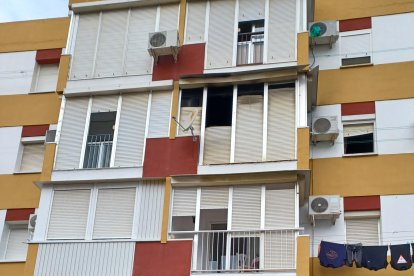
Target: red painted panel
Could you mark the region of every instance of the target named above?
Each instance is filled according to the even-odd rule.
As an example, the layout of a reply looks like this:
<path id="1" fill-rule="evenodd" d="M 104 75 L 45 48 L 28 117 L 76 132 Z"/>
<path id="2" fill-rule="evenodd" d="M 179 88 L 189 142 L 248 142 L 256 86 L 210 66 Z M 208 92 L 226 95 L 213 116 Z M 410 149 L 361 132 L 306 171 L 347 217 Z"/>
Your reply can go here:
<path id="1" fill-rule="evenodd" d="M 173 175 L 186 174 L 196 174 L 199 154 L 199 137 L 197 137 L 197 141 L 193 141 L 193 137 L 177 137 L 176 139 L 162 138 L 151 138 L 146 140 L 146 146 L 143 170 L 143 177 L 165 177 Z"/>
<path id="2" fill-rule="evenodd" d="M 380 196 L 358 196 L 354 197 L 344 197 L 344 209 L 346 212 L 353 211 L 372 211 L 379 210 L 381 209 L 380 202 Z"/>
<path id="3" fill-rule="evenodd" d="M 375 114 L 375 102 L 363 102 L 359 103 L 350 103 L 342 104 L 341 107 L 341 112 L 342 116 L 352 115 L 371 114 Z"/>
<path id="4" fill-rule="evenodd" d="M 202 74 L 204 69 L 205 44 L 204 43 L 200 44 L 195 44 L 183 45 L 180 49 L 177 62 L 175 63 L 172 56 L 163 56 L 159 57 L 157 64 L 154 64 L 153 70 L 152 81 L 165 80 L 179 80 L 179 76 L 181 75 Z"/>
<path id="5" fill-rule="evenodd" d="M 190 275 L 190 271 L 192 248 L 192 241 L 186 240 L 188 241 L 170 241 L 165 244 L 158 242 L 139 242 L 136 244 L 134 261 L 133 276 L 186 276 Z"/>
<path id="6" fill-rule="evenodd" d="M 31 126 L 23 126 L 22 135 L 22 137 L 28 137 L 41 136 L 45 136 L 46 132 L 49 128 L 49 125 L 35 125 Z"/>
<path id="7" fill-rule="evenodd" d="M 371 17 L 367 17 L 365 18 L 361 18 L 344 20 L 340 20 L 339 23 L 339 28 L 340 32 L 343 32 L 356 30 L 369 29 L 372 27 Z"/>
<path id="8" fill-rule="evenodd" d="M 46 50 L 38 50 L 36 54 L 36 62 L 40 64 L 54 64 L 59 63 L 61 55 L 62 49 L 48 49 Z"/>
<path id="9" fill-rule="evenodd" d="M 28 208 L 24 209 L 8 209 L 6 213 L 6 217 L 5 220 L 8 221 L 18 221 L 29 220 L 29 218 L 30 214 L 34 214 L 35 213 L 35 209 L 33 208 Z"/>

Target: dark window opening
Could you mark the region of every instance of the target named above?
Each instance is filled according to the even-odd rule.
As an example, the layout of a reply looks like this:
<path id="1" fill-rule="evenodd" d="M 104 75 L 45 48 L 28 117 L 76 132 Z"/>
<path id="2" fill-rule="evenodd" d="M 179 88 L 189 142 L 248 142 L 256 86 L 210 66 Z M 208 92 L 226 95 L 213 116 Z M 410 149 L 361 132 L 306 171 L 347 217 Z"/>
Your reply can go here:
<path id="1" fill-rule="evenodd" d="M 264 89 L 264 85 L 263 83 L 261 84 L 252 84 L 242 85 L 238 85 L 238 96 L 251 95 L 258 95 L 263 96 Z"/>
<path id="2" fill-rule="evenodd" d="M 193 89 L 186 89 L 182 90 L 181 97 L 181 107 L 202 107 L 203 97 L 203 88 L 197 88 Z"/>
<path id="3" fill-rule="evenodd" d="M 277 83 L 269 84 L 268 89 L 270 90 L 274 89 L 289 88 L 295 88 L 295 83 L 291 82 L 293 83 Z"/>
<path id="4" fill-rule="evenodd" d="M 350 66 L 355 65 L 370 64 L 371 62 L 371 58 L 370 56 L 366 56 L 364 57 L 347 58 L 343 58 L 342 61 L 342 66 Z"/>
<path id="5" fill-rule="evenodd" d="M 208 90 L 207 99 L 206 122 L 206 127 L 217 126 L 232 126 L 232 116 L 233 94 L 233 86 L 227 86 L 225 87 L 209 87 Z"/>
<path id="6" fill-rule="evenodd" d="M 264 20 L 257 20 L 253 21 L 239 22 L 238 34 L 237 55 L 237 65 L 254 64 L 258 64 L 263 63 L 264 37 Z"/>
<path id="7" fill-rule="evenodd" d="M 372 133 L 368 134 L 360 135 L 349 137 L 344 137 L 344 140 L 345 154 L 350 154 L 369 153 L 373 153 L 374 151 L 374 135 L 375 134 Z"/>
<path id="8" fill-rule="evenodd" d="M 100 112 L 98 113 L 92 113 L 90 117 L 90 122 L 86 148 L 85 151 L 84 163 L 83 168 L 102 168 L 110 166 L 110 162 L 112 147 L 116 116 L 116 112 Z"/>

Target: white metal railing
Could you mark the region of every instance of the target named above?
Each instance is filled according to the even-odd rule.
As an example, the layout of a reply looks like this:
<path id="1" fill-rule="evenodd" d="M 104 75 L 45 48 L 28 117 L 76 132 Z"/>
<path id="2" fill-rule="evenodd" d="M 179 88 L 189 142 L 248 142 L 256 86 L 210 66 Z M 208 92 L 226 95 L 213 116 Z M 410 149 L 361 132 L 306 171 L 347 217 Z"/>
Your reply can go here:
<path id="1" fill-rule="evenodd" d="M 193 245 L 192 272 L 207 272 L 212 273 L 235 272 L 281 271 L 296 270 L 296 238 L 301 228 L 290 228 L 288 229 L 266 230 L 250 230 L 236 231 L 228 230 L 208 231 L 186 232 L 187 237 L 191 232 L 194 236 Z M 172 232 L 171 235 L 177 237 L 184 234 L 183 232 Z"/>
<path id="2" fill-rule="evenodd" d="M 252 64 L 258 64 L 263 63 L 264 38 L 264 34 L 244 33 L 239 35 L 239 41 L 237 45 L 237 65 Z"/>
<path id="3" fill-rule="evenodd" d="M 113 134 L 102 134 L 100 135 L 89 135 L 87 139 L 87 143 L 85 151 L 84 168 L 101 168 L 110 167 L 111 150 L 112 152 Z"/>

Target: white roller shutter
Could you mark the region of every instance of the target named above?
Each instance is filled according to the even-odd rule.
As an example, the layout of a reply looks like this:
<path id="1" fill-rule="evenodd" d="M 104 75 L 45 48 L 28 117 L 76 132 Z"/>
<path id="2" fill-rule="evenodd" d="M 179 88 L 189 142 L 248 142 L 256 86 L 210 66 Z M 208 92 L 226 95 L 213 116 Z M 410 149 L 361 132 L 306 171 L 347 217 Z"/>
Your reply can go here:
<path id="1" fill-rule="evenodd" d="M 12 228 L 9 230 L 9 234 L 8 238 L 6 251 L 5 256 L 5 260 L 26 260 L 27 250 L 28 245 L 27 243 L 29 238 L 28 233 L 28 231 L 26 227 L 22 228 Z"/>
<path id="2" fill-rule="evenodd" d="M 248 0 L 239 0 L 239 21 L 248 21 L 264 19 L 265 15 L 265 0 L 254 0 L 256 1 Z"/>
<path id="3" fill-rule="evenodd" d="M 197 193 L 197 189 L 195 188 L 174 188 L 173 193 L 173 207 L 172 216 L 195 216 L 196 214 Z"/>
<path id="4" fill-rule="evenodd" d="M 136 192 L 136 188 L 116 188 L 112 189 L 99 189 L 94 223 L 93 237 L 94 239 L 105 238 L 131 238 L 133 221 Z"/>
<path id="5" fill-rule="evenodd" d="M 149 126 L 148 135 L 149 138 L 160 137 L 168 137 L 169 129 L 170 117 L 171 103 L 171 99 L 172 93 L 169 91 L 164 91 L 160 92 L 152 92 L 151 105 Z"/>
<path id="6" fill-rule="evenodd" d="M 211 0 L 210 4 L 209 27 L 208 31 L 207 54 L 207 62 L 206 67 L 207 69 L 218 68 L 231 67 L 232 65 L 235 28 L 234 26 L 235 22 L 235 0 Z"/>
<path id="7" fill-rule="evenodd" d="M 204 154 L 204 164 L 217 164 L 230 163 L 231 139 L 231 126 L 217 126 L 215 127 L 209 127 L 205 129 Z"/>
<path id="8" fill-rule="evenodd" d="M 86 189 L 84 190 L 76 190 L 54 191 L 49 223 L 47 238 L 50 239 L 84 239 L 86 231 L 91 190 Z"/>
<path id="9" fill-rule="evenodd" d="M 294 159 L 295 153 L 295 131 L 296 133 L 295 124 L 295 97 L 294 88 L 283 88 L 279 89 L 269 90 L 268 97 L 268 122 L 267 153 L 266 157 L 267 161 L 290 160 Z"/>
<path id="10" fill-rule="evenodd" d="M 20 169 L 21 172 L 38 172 L 42 171 L 43 160 L 44 156 L 44 148 L 45 148 L 43 143 L 39 143 L 41 144 L 25 144 L 23 147 L 23 151 Z"/>
<path id="11" fill-rule="evenodd" d="M 70 79 L 79 79 L 92 78 L 92 72 L 94 64 L 95 52 L 96 43 L 99 23 L 99 13 L 93 13 L 91 14 L 85 14 L 79 15 L 79 21 L 76 34 L 75 46 L 71 68 L 71 72 Z"/>
<path id="12" fill-rule="evenodd" d="M 169 5 L 164 5 L 160 6 L 160 14 L 159 31 L 176 30 L 178 29 L 178 17 L 179 5 L 177 4 L 173 4 Z"/>
<path id="13" fill-rule="evenodd" d="M 367 34 L 349 35 L 345 36 L 341 36 L 340 41 L 341 50 L 342 58 L 354 58 L 359 57 L 370 56 L 371 54 L 371 42 L 370 44 L 371 38 L 370 33 L 365 33 Z"/>
<path id="14" fill-rule="evenodd" d="M 268 268 L 277 269 L 295 269 L 296 267 L 295 263 L 296 257 L 296 237 L 294 231 L 269 231 L 265 232 L 264 243 L 264 267 Z"/>
<path id="15" fill-rule="evenodd" d="M 246 187 L 233 187 L 232 212 L 232 219 L 231 230 L 251 230 L 260 229 L 261 219 L 261 194 L 262 186 L 248 186 Z"/>
<path id="16" fill-rule="evenodd" d="M 125 72 L 126 75 L 132 75 L 151 74 L 152 70 L 152 64 L 153 60 L 151 56 L 149 55 L 147 50 L 149 33 L 155 31 L 156 12 L 156 7 L 140 7 L 132 10 L 131 11 L 128 32 L 128 36 L 126 49 Z"/>
<path id="17" fill-rule="evenodd" d="M 378 222 L 378 218 L 363 218 L 359 219 L 346 219 L 346 239 L 347 243 L 355 244 L 356 243 L 361 243 L 368 246 L 371 245 L 378 245 L 379 243 Z"/>
<path id="18" fill-rule="evenodd" d="M 57 152 L 55 169 L 59 170 L 68 169 L 75 169 L 79 168 L 80 159 L 87 113 L 89 97 L 82 97 L 80 98 L 71 98 L 66 100 L 60 137 Z"/>
<path id="19" fill-rule="evenodd" d="M 351 137 L 369 134 L 372 134 L 374 131 L 374 127 L 372 123 L 370 124 L 358 124 L 344 125 L 343 132 L 344 137 Z"/>
<path id="20" fill-rule="evenodd" d="M 121 10 L 117 11 L 108 11 L 102 13 L 101 26 L 96 60 L 95 77 L 111 77 L 123 75 L 123 59 L 125 35 L 127 27 L 128 10 Z"/>
<path id="21" fill-rule="evenodd" d="M 205 29 L 206 7 L 207 2 L 203 1 L 189 1 L 187 4 L 187 15 L 185 41 L 186 44 L 193 43 L 200 43 L 205 41 L 204 34 L 205 36 Z"/>
<path id="22" fill-rule="evenodd" d="M 203 187 L 201 190 L 201 209 L 227 209 L 228 207 L 229 187 Z"/>
<path id="23" fill-rule="evenodd" d="M 266 189 L 265 216 L 265 229 L 290 228 L 295 228 L 295 189 L 282 189 L 276 190 L 270 189 Z"/>
<path id="24" fill-rule="evenodd" d="M 270 0 L 269 20 L 268 27 L 269 25 L 268 40 L 268 63 L 274 63 L 294 61 L 296 60 L 295 54 L 296 44 L 296 0 Z"/>
<path id="25" fill-rule="evenodd" d="M 238 96 L 237 101 L 236 129 L 235 152 L 235 163 L 252 162 L 262 162 L 263 142 L 263 96 L 259 95 L 246 95 L 244 96 Z"/>
<path id="26" fill-rule="evenodd" d="M 58 71 L 59 65 L 57 64 L 39 64 L 38 67 L 38 74 L 36 82 L 35 92 L 53 92 L 56 90 L 58 75 Z"/>
<path id="27" fill-rule="evenodd" d="M 201 124 L 202 108 L 203 107 L 181 107 L 180 110 L 180 124 L 185 127 L 188 125 L 185 123 L 188 123 L 186 119 L 190 118 L 190 116 L 194 110 L 198 110 L 197 111 L 196 119 L 194 120 L 192 125 L 194 129 L 193 131 L 194 135 L 200 135 Z M 190 130 L 186 132 L 184 132 L 182 128 L 178 126 L 179 130 L 178 135 L 181 136 L 191 136 L 192 134 Z"/>
<path id="28" fill-rule="evenodd" d="M 148 102 L 148 93 L 139 93 L 135 94 L 122 95 L 122 103 L 119 126 L 116 151 L 115 156 L 115 166 L 125 167 L 142 166 L 143 152 L 144 144 Z"/>
<path id="29" fill-rule="evenodd" d="M 92 99 L 92 104 L 91 113 L 102 112 L 115 112 L 117 111 L 118 101 L 119 96 L 118 95 L 114 95 L 112 96 L 94 96 Z"/>

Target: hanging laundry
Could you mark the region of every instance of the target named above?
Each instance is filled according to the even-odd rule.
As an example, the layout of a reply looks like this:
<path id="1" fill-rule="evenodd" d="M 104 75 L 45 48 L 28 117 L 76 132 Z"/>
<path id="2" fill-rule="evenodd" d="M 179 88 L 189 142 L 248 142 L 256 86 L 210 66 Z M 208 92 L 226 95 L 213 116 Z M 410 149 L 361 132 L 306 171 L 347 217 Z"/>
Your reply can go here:
<path id="1" fill-rule="evenodd" d="M 346 265 L 350 266 L 351 268 L 353 265 L 353 263 L 354 261 L 357 268 L 361 268 L 362 266 L 362 244 L 360 243 L 357 244 L 347 244 L 346 247 L 347 257 L 346 261 Z"/>
<path id="2" fill-rule="evenodd" d="M 340 267 L 344 265 L 347 257 L 346 253 L 346 249 L 344 244 L 338 244 L 329 242 L 321 241 L 319 255 L 318 255 L 320 262 L 321 265 L 325 267 L 336 268 Z"/>
<path id="3" fill-rule="evenodd" d="M 388 246 L 363 246 L 362 251 L 362 267 L 364 267 L 370 270 L 377 270 L 384 269 L 388 266 L 387 257 Z"/>
<path id="4" fill-rule="evenodd" d="M 391 261 L 390 263 L 393 268 L 397 270 L 406 270 L 411 268 L 412 264 L 412 262 L 410 250 L 410 245 L 408 244 L 403 244 L 401 245 L 392 245 L 390 246 L 391 254 Z"/>

